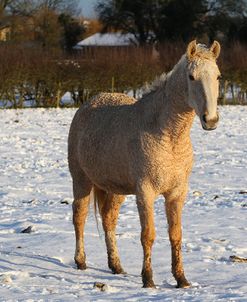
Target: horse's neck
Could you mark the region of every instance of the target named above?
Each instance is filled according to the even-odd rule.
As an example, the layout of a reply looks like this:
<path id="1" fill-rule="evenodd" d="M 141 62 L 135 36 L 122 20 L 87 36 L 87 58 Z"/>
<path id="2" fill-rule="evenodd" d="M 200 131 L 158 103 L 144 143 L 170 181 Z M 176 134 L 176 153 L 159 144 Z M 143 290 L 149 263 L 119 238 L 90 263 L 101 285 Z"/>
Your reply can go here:
<path id="1" fill-rule="evenodd" d="M 182 140 L 184 137 L 188 136 L 191 128 L 194 117 L 194 111 L 188 106 L 188 87 L 185 70 L 185 58 L 183 57 L 169 74 L 168 74 L 166 79 L 157 90 L 150 93 L 148 97 L 150 99 L 142 100 L 145 108 L 144 111 L 149 113 L 145 115 L 148 120 L 152 115 L 156 120 L 156 125 L 163 134 L 170 136 L 171 140 L 176 141 Z"/>
<path id="2" fill-rule="evenodd" d="M 189 135 L 193 120 L 195 115 L 194 111 L 188 104 L 188 83 L 187 76 L 185 70 L 186 58 L 182 57 L 178 64 L 174 67 L 173 71 L 169 75 L 167 82 L 165 92 L 165 97 L 164 101 L 167 105 L 166 106 L 166 112 L 163 111 L 163 114 L 166 121 L 165 126 L 166 128 L 167 124 L 171 135 L 174 136 L 174 139 L 182 139 L 182 135 L 183 136 Z M 161 125 L 162 123 L 162 116 L 161 118 Z M 168 114 L 165 113 L 168 112 Z"/>

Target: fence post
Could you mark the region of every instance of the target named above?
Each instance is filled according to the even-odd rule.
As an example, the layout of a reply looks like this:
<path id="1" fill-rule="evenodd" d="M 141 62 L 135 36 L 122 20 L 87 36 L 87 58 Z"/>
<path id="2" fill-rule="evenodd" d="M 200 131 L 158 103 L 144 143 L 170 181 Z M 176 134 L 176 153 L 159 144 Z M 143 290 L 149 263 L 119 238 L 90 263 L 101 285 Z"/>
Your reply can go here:
<path id="1" fill-rule="evenodd" d="M 230 85 L 231 89 L 232 99 L 234 106 L 236 103 L 235 95 L 234 90 L 234 85 L 233 83 Z"/>
<path id="2" fill-rule="evenodd" d="M 60 107 L 60 101 L 62 96 L 61 85 L 62 87 L 61 82 L 60 83 L 59 81 L 58 86 L 56 93 L 55 99 L 56 105 L 55 103 L 57 109 L 58 108 Z"/>
<path id="3" fill-rule="evenodd" d="M 227 92 L 228 82 L 227 80 L 224 81 L 223 92 L 223 100 L 222 104 L 225 105 L 226 103 L 226 96 Z"/>
<path id="4" fill-rule="evenodd" d="M 115 87 L 115 79 L 113 75 L 111 83 L 111 92 L 114 93 Z"/>

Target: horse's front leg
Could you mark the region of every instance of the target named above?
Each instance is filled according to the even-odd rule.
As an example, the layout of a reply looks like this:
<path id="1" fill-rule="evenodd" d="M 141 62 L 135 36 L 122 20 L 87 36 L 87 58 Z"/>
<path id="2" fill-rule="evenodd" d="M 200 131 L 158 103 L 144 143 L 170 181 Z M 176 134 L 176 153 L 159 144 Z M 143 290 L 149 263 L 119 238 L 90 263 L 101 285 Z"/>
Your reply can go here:
<path id="1" fill-rule="evenodd" d="M 167 218 L 168 222 L 169 236 L 171 245 L 172 261 L 172 271 L 173 275 L 177 282 L 177 288 L 185 288 L 190 286 L 190 284 L 185 277 L 184 273 L 182 257 L 182 249 L 181 251 L 182 239 L 181 218 L 183 205 L 187 194 L 187 190 L 184 190 L 182 194 L 180 192 L 179 197 L 173 192 L 171 194 L 165 195 L 166 201 L 165 205 Z"/>
<path id="2" fill-rule="evenodd" d="M 155 238 L 154 215 L 153 211 L 154 211 L 153 207 L 154 201 L 154 195 L 145 193 L 146 192 L 142 192 L 137 195 L 137 205 L 140 218 L 141 228 L 141 241 L 143 248 L 144 257 L 143 261 L 142 274 L 143 287 L 146 288 L 151 287 L 155 287 L 153 280 L 153 275 L 152 271 L 151 258 L 152 246 Z"/>

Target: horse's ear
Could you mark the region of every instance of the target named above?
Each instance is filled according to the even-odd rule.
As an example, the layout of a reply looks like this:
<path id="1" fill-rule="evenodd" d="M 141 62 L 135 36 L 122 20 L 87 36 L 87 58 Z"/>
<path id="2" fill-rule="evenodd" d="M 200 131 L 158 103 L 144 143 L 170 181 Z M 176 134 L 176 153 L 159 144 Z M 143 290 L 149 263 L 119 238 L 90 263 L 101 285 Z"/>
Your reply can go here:
<path id="1" fill-rule="evenodd" d="M 196 40 L 191 41 L 188 45 L 187 50 L 186 54 L 187 52 L 187 56 L 189 60 L 191 60 L 195 54 L 196 52 L 196 47 L 197 49 L 196 44 Z"/>
<path id="2" fill-rule="evenodd" d="M 210 50 L 213 54 L 216 60 L 218 58 L 220 53 L 221 47 L 219 43 L 220 42 L 214 41 L 210 48 Z"/>

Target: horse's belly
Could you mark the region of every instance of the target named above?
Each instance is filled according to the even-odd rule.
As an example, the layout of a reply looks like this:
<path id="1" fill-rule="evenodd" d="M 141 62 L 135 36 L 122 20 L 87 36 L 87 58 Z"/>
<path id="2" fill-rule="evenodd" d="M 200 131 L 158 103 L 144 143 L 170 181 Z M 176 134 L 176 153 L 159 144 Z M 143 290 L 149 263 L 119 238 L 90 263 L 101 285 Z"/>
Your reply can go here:
<path id="1" fill-rule="evenodd" d="M 102 180 L 98 181 L 94 181 L 94 184 L 105 191 L 110 192 L 117 194 L 123 195 L 136 194 L 135 189 L 131 184 L 127 183 L 118 183 L 115 181 L 109 180 L 109 179 L 102 182 Z"/>
<path id="2" fill-rule="evenodd" d="M 99 155 L 95 156 L 91 152 L 91 156 L 84 157 L 82 154 L 80 157 L 80 165 L 82 169 L 86 174 L 92 183 L 104 190 L 119 194 L 127 195 L 128 194 L 135 194 L 136 181 L 133 176 L 133 174 L 129 167 L 126 163 L 126 161 L 119 159 L 118 163 L 112 158 L 108 160 L 102 156 Z"/>
<path id="3" fill-rule="evenodd" d="M 103 190 L 108 192 L 112 192 L 116 194 L 128 195 L 129 194 L 135 194 L 135 184 L 122 175 L 116 171 L 113 172 L 115 173 L 107 173 L 107 171 L 95 169 L 95 165 L 90 167 L 87 163 L 87 167 L 84 166 L 83 169 L 86 174 L 92 183 Z"/>

